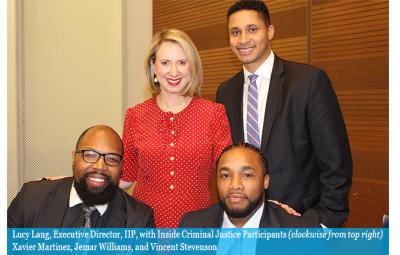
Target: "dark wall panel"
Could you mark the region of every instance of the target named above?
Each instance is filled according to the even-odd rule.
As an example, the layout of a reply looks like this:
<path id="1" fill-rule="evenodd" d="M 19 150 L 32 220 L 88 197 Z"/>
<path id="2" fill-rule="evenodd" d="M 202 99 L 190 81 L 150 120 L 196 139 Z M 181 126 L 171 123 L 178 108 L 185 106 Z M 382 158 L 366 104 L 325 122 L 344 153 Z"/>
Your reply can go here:
<path id="1" fill-rule="evenodd" d="M 389 4 L 387 0 L 275 0 L 266 2 L 270 10 L 272 23 L 275 27 L 275 37 L 272 44 L 274 52 L 285 59 L 316 65 L 324 69 L 330 77 L 338 97 L 345 120 L 351 144 L 354 164 L 353 185 L 350 195 L 351 214 L 347 226 L 352 227 L 377 227 L 381 225 L 382 215 L 388 213 L 388 40 L 388 16 Z M 164 28 L 178 28 L 189 34 L 197 46 L 203 63 L 204 73 L 204 82 L 202 88 L 202 96 L 214 101 L 215 91 L 219 84 L 240 70 L 241 65 L 230 49 L 226 21 L 226 11 L 233 2 L 228 0 L 205 0 L 201 1 L 181 0 L 153 0 L 153 15 L 154 32 Z M 216 202 L 215 179 L 213 179 L 212 190 L 213 201 Z"/>

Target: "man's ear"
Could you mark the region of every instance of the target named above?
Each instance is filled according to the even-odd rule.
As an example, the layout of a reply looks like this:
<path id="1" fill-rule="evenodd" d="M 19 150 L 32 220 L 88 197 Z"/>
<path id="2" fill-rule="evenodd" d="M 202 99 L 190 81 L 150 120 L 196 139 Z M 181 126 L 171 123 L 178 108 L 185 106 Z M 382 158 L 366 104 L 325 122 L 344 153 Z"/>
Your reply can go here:
<path id="1" fill-rule="evenodd" d="M 269 40 L 271 41 L 274 37 L 274 27 L 273 25 L 269 25 L 267 29 L 268 37 Z"/>
<path id="2" fill-rule="evenodd" d="M 75 159 L 76 151 L 72 151 L 72 155 L 71 153 L 72 157 L 72 163 L 73 163 Z"/>
<path id="3" fill-rule="evenodd" d="M 264 189 L 267 190 L 269 186 L 269 176 L 267 173 L 264 177 Z"/>

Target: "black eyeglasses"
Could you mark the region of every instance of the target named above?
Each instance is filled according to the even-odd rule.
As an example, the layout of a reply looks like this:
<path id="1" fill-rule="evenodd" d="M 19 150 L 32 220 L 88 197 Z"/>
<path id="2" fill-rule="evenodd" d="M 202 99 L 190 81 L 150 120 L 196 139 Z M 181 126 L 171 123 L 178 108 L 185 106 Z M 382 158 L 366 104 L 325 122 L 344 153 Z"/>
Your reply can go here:
<path id="1" fill-rule="evenodd" d="M 97 163 L 101 156 L 104 156 L 104 160 L 106 165 L 111 166 L 118 166 L 122 160 L 122 156 L 118 154 L 112 153 L 107 153 L 103 154 L 98 152 L 94 150 L 82 150 L 74 152 L 76 153 L 76 154 L 81 152 L 83 160 L 88 163 Z"/>

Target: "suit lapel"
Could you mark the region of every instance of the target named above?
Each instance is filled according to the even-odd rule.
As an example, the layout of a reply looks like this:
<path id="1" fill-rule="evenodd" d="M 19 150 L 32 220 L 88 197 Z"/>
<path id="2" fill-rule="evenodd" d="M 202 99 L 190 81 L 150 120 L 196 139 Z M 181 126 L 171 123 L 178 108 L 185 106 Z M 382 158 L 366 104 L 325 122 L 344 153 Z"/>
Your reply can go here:
<path id="1" fill-rule="evenodd" d="M 281 94 L 285 79 L 281 74 L 282 74 L 284 70 L 283 65 L 283 61 L 279 57 L 275 55 L 274 66 L 272 71 L 266 107 L 262 137 L 261 147 L 261 151 L 265 151 L 267 145 L 269 140 L 273 123 L 278 106 L 281 99 Z"/>
<path id="2" fill-rule="evenodd" d="M 266 200 L 264 203 L 264 208 L 260 223 L 260 228 L 280 228 L 281 226 L 277 217 L 275 213 L 272 209 L 270 205 L 271 202 L 270 202 Z"/>
<path id="3" fill-rule="evenodd" d="M 126 227 L 130 226 L 134 226 L 134 222 L 127 222 L 127 211 L 130 211 L 131 213 L 135 213 L 135 209 L 129 210 L 126 208 L 128 204 L 123 196 L 118 189 L 113 200 L 109 203 L 108 210 L 110 210 L 105 226 L 110 228 L 111 227 L 120 227 L 125 225 L 126 223 Z M 132 219 L 136 219 L 133 216 Z"/>
<path id="4" fill-rule="evenodd" d="M 243 119 L 243 94 L 244 78 L 243 69 L 242 71 L 238 73 L 233 77 L 232 82 L 233 87 L 232 100 L 232 122 L 231 127 L 236 128 L 238 129 L 236 130 L 232 130 L 233 136 L 236 141 L 234 141 L 240 143 L 244 142 Z"/>
<path id="5" fill-rule="evenodd" d="M 223 215 L 223 210 L 220 206 L 218 203 L 214 208 L 216 210 L 209 215 L 212 215 L 216 217 L 211 217 L 204 222 L 202 227 L 205 228 L 220 228 L 222 227 Z"/>
<path id="6" fill-rule="evenodd" d="M 72 185 L 73 178 L 71 177 L 66 179 L 60 183 L 60 188 L 54 188 L 53 193 L 48 199 L 44 210 L 42 210 L 41 215 L 39 222 L 44 227 L 61 227 L 66 212 L 68 207 L 69 197 Z"/>

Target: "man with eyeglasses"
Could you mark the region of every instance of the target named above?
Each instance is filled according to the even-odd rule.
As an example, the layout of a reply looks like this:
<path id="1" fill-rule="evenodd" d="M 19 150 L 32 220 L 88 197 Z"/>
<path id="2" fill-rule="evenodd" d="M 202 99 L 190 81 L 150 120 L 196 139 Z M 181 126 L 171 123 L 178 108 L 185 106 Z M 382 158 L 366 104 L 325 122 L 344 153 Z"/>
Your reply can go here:
<path id="1" fill-rule="evenodd" d="M 147 227 L 154 227 L 153 210 L 146 205 L 136 200 L 117 187 L 120 179 L 123 150 L 123 145 L 120 137 L 113 129 L 107 126 L 100 125 L 91 127 L 84 131 L 79 138 L 76 145 L 76 149 L 73 153 L 73 176 L 56 180 L 35 181 L 24 184 L 21 190 L 11 203 L 8 209 L 8 227 L 20 227 L 27 228 L 32 227 L 47 228 L 70 227 L 102 227 L 106 228 L 121 227 L 132 227 L 136 228 Z"/>

